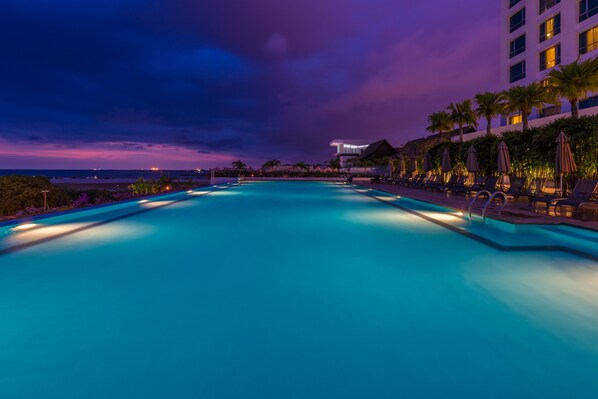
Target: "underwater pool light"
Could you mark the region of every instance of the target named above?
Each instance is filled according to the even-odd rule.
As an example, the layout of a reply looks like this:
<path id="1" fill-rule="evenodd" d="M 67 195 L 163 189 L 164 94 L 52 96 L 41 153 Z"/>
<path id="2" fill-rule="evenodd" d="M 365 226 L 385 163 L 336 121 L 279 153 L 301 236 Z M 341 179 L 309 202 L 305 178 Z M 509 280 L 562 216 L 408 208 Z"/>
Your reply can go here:
<path id="1" fill-rule="evenodd" d="M 19 225 L 13 228 L 12 230 L 20 231 L 23 230 L 27 230 L 33 228 L 37 226 L 37 224 L 33 223 L 27 223 L 25 224 Z"/>

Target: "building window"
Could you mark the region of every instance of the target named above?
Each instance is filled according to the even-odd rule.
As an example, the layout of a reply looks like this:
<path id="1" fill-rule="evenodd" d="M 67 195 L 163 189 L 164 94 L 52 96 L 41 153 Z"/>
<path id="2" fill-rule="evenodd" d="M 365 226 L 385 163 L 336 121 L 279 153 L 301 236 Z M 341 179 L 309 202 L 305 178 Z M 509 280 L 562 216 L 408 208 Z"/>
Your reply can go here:
<path id="1" fill-rule="evenodd" d="M 598 106 L 598 96 L 593 96 L 579 102 L 579 109 L 585 109 Z"/>
<path id="2" fill-rule="evenodd" d="M 539 41 L 542 42 L 555 36 L 560 33 L 560 29 L 561 21 L 560 14 L 558 14 L 551 18 L 550 18 L 540 25 Z"/>
<path id="3" fill-rule="evenodd" d="M 579 54 L 581 55 L 598 49 L 598 26 L 590 29 L 584 32 L 579 35 Z"/>
<path id="4" fill-rule="evenodd" d="M 510 33 L 511 33 L 524 25 L 525 25 L 525 8 L 523 8 L 514 14 L 510 17 Z"/>
<path id="5" fill-rule="evenodd" d="M 540 117 L 547 117 L 557 115 L 561 113 L 561 107 L 557 105 L 553 105 L 551 106 L 543 107 L 540 112 Z"/>
<path id="6" fill-rule="evenodd" d="M 539 3 L 539 14 L 541 14 L 547 10 L 551 8 L 557 4 L 560 3 L 560 0 L 540 0 Z"/>
<path id="7" fill-rule="evenodd" d="M 515 5 L 521 1 L 522 0 L 509 0 L 509 8 L 511 8 Z"/>
<path id="8" fill-rule="evenodd" d="M 598 0 L 581 0 L 579 3 L 579 22 L 583 21 L 597 14 L 598 12 Z"/>
<path id="9" fill-rule="evenodd" d="M 525 70 L 526 65 L 525 60 L 521 62 L 511 66 L 510 69 L 510 83 L 512 83 L 525 78 L 526 75 Z"/>
<path id="10" fill-rule="evenodd" d="M 559 64 L 560 64 L 560 44 L 551 47 L 547 49 L 540 53 L 540 72 L 546 69 L 551 68 Z"/>
<path id="11" fill-rule="evenodd" d="M 525 33 L 514 40 L 510 42 L 510 58 L 512 58 L 517 55 L 525 51 L 526 49 L 526 38 Z"/>
<path id="12" fill-rule="evenodd" d="M 515 124 L 522 123 L 522 116 L 521 114 L 517 114 L 517 115 L 510 116 L 508 122 L 509 125 L 513 125 Z"/>

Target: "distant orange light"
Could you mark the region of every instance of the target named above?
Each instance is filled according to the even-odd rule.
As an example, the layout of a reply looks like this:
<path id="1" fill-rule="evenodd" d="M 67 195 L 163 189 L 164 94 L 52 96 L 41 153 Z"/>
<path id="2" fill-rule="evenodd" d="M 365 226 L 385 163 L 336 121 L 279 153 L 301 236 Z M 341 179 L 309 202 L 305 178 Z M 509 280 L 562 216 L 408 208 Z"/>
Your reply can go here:
<path id="1" fill-rule="evenodd" d="M 151 167 L 150 170 L 153 171 L 158 171 L 161 170 L 157 167 Z"/>

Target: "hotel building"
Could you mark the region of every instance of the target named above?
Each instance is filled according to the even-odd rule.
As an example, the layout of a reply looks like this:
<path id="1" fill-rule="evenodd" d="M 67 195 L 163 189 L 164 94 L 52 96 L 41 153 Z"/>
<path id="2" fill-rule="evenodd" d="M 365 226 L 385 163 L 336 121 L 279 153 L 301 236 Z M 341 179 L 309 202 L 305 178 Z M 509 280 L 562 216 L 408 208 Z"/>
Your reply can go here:
<path id="1" fill-rule="evenodd" d="M 579 58 L 584 59 L 598 56 L 598 0 L 501 0 L 501 31 L 500 54 L 501 71 L 500 76 L 501 86 L 505 89 L 513 85 L 525 85 L 534 81 L 541 82 L 545 80 L 550 70 L 561 64 L 567 64 Z M 530 119 L 544 118 L 570 112 L 570 104 L 564 100 L 561 106 L 548 105 L 541 110 L 535 110 Z M 581 114 L 586 114 L 582 110 L 598 106 L 598 96 L 593 96 L 580 103 Z M 521 123 L 521 115 L 512 115 L 507 119 L 502 120 L 500 125 Z M 590 113 L 598 113 L 598 110 Z"/>
<path id="2" fill-rule="evenodd" d="M 348 164 L 348 161 L 361 155 L 361 153 L 367 149 L 371 143 L 376 140 L 352 139 L 334 139 L 329 145 L 336 148 L 336 153 L 333 155 L 338 158 L 341 163 L 341 167 L 345 168 Z"/>

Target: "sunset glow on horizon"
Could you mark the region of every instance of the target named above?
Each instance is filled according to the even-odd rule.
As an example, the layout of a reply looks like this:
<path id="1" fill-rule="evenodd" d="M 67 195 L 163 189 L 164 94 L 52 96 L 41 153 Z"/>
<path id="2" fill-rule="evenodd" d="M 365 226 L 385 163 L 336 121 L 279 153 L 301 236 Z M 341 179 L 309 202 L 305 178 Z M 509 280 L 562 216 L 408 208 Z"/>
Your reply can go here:
<path id="1" fill-rule="evenodd" d="M 75 147 L 59 144 L 33 144 L 22 142 L 10 143 L 5 140 L 0 140 L 0 169 L 30 169 L 32 161 L 38 166 L 33 168 L 56 169 L 64 168 L 85 169 L 99 168 L 110 169 L 150 169 L 154 167 L 160 169 L 192 169 L 219 166 L 228 166 L 236 158 L 230 154 L 201 154 L 196 150 L 180 146 L 158 145 L 134 142 L 104 142 L 88 143 Z"/>

